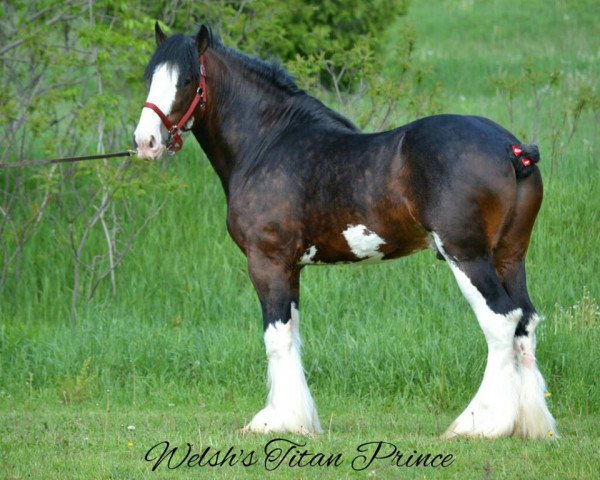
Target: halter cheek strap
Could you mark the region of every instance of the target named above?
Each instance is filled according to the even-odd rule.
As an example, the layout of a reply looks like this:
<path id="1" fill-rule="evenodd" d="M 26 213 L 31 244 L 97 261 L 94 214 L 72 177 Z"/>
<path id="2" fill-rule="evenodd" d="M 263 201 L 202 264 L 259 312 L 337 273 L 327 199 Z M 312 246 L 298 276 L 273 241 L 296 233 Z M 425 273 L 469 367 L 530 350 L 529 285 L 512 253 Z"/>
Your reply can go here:
<path id="1" fill-rule="evenodd" d="M 166 144 L 166 147 L 169 153 L 174 154 L 182 148 L 183 142 L 181 135 L 185 126 L 193 114 L 198 105 L 200 106 L 200 113 L 199 120 L 203 119 L 206 109 L 206 72 L 204 64 L 204 57 L 202 54 L 199 59 L 200 63 L 200 75 L 199 84 L 196 90 L 196 94 L 187 110 L 176 125 L 172 124 L 167 115 L 155 104 L 148 102 L 144 103 L 144 107 L 152 109 L 159 117 L 169 133 L 169 137 Z"/>

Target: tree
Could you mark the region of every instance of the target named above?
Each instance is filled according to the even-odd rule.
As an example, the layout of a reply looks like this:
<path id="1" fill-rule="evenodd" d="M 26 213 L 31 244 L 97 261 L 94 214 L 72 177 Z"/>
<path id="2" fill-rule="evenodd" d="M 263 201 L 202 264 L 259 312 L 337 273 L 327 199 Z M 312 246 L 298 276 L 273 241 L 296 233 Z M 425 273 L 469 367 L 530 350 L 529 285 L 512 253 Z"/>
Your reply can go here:
<path id="1" fill-rule="evenodd" d="M 350 105 L 363 104 L 358 122 L 361 127 L 383 128 L 400 98 L 418 98 L 413 88 L 420 74 L 410 63 L 414 40 L 408 29 L 403 41 L 395 43 L 397 66 L 394 79 L 384 76 L 384 32 L 391 20 L 406 12 L 407 0 L 363 2 L 356 0 L 299 1 L 259 0 L 172 0 L 164 3 L 118 0 L 16 0 L 4 3 L 0 19 L 0 127 L 4 135 L 0 150 L 0 162 L 120 150 L 130 145 L 133 128 L 144 94 L 142 71 L 154 48 L 153 25 L 156 18 L 162 20 L 170 29 L 193 34 L 201 23 L 210 23 L 228 45 L 263 57 L 279 59 L 296 75 L 302 88 L 332 90 L 339 107 L 348 113 Z M 161 170 L 127 160 L 118 164 L 106 162 L 35 170 L 0 170 L 0 292 L 8 296 L 18 283 L 24 251 L 42 229 L 53 232 L 53 242 L 44 248 L 69 251 L 72 268 L 71 318 L 74 323 L 81 298 L 90 298 L 106 283 L 113 296 L 117 291 L 116 272 L 143 228 L 161 210 L 167 192 L 177 191 L 181 185 Z M 422 108 L 430 99 L 425 95 L 415 108 Z"/>
<path id="2" fill-rule="evenodd" d="M 138 100 L 143 97 L 143 86 L 139 79 L 152 45 L 136 38 L 139 32 L 151 27 L 152 19 L 141 17 L 127 2 L 98 1 L 92 2 L 71 1 L 61 2 L 47 0 L 40 2 L 17 1 L 6 4 L 0 22 L 0 70 L 4 85 L 0 92 L 0 110 L 4 140 L 0 149 L 0 161 L 20 160 L 25 158 L 69 156 L 83 152 L 121 149 L 130 144 L 131 112 L 139 110 Z M 108 280 L 114 295 L 117 290 L 115 272 L 140 232 L 162 207 L 164 200 L 147 202 L 146 208 L 132 208 L 132 203 L 142 195 L 173 188 L 173 183 L 164 179 L 160 171 L 126 161 L 119 164 L 102 162 L 92 165 L 54 167 L 37 171 L 25 170 L 1 170 L 0 231 L 2 254 L 0 277 L 0 290 L 17 284 L 24 250 L 46 222 L 55 233 L 47 249 L 66 248 L 71 253 L 72 269 L 71 320 L 75 321 L 81 294 L 92 297 L 101 282 Z"/>

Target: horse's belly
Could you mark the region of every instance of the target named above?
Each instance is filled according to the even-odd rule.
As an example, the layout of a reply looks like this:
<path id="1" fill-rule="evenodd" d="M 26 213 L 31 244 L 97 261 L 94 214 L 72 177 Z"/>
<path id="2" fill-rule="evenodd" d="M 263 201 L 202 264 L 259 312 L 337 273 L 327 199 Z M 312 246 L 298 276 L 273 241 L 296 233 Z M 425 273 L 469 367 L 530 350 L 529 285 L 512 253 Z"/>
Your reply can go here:
<path id="1" fill-rule="evenodd" d="M 349 224 L 339 232 L 331 231 L 326 235 L 319 235 L 314 242 L 310 242 L 297 264 L 301 265 L 320 264 L 377 263 L 405 256 L 428 246 L 428 238 L 426 233 L 422 228 L 396 229 L 386 227 L 380 228 L 375 231 L 362 224 Z"/>

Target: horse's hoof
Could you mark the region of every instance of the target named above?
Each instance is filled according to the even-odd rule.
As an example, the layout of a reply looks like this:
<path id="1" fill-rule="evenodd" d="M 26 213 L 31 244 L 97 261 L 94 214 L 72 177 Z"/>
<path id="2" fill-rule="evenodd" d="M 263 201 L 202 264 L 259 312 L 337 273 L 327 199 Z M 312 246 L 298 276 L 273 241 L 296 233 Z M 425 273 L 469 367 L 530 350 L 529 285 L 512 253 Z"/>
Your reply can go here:
<path id="1" fill-rule="evenodd" d="M 267 406 L 255 415 L 251 422 L 246 425 L 242 430 L 246 433 L 258 433 L 262 434 L 275 433 L 292 433 L 311 436 L 317 433 L 321 433 L 321 430 L 318 419 L 315 414 L 314 418 L 294 418 L 294 414 L 288 414 L 277 411 L 272 406 Z"/>

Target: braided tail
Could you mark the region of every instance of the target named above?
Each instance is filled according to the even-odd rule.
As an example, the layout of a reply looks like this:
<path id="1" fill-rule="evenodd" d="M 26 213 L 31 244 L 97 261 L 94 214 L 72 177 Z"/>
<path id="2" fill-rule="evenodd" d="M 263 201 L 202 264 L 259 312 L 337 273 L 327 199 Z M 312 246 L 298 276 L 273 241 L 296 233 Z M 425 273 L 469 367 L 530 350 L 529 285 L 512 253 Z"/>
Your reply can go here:
<path id="1" fill-rule="evenodd" d="M 510 157 L 516 172 L 516 178 L 525 178 L 533 172 L 536 164 L 540 161 L 540 154 L 537 145 L 533 144 L 523 144 L 519 145 L 511 145 Z"/>

